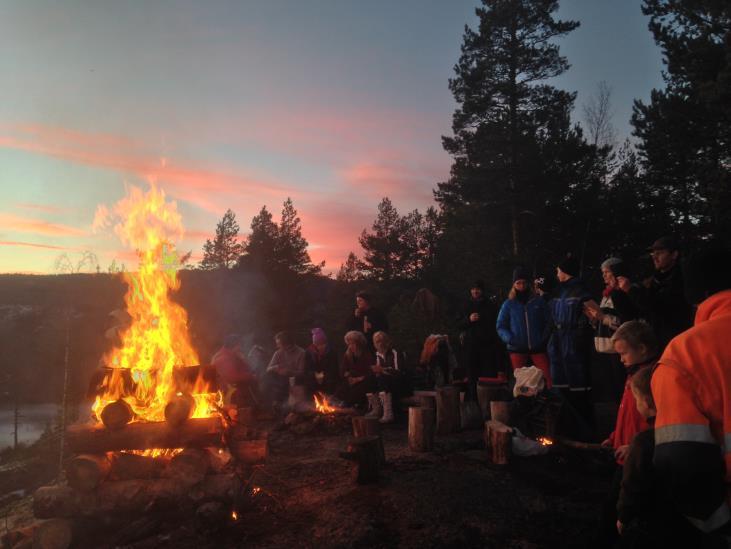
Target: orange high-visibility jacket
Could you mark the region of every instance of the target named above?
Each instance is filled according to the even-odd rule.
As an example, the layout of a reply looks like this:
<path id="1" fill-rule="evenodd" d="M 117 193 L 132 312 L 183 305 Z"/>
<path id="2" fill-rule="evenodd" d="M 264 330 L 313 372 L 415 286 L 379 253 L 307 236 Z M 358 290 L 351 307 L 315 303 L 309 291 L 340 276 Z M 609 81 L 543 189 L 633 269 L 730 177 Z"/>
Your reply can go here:
<path id="1" fill-rule="evenodd" d="M 652 391 L 657 409 L 655 428 L 655 466 L 677 507 L 696 527 L 705 532 L 712 532 L 723 526 L 728 528 L 731 515 L 728 504 L 731 499 L 731 289 L 714 294 L 699 305 L 693 327 L 674 338 L 663 353 L 652 379 Z"/>

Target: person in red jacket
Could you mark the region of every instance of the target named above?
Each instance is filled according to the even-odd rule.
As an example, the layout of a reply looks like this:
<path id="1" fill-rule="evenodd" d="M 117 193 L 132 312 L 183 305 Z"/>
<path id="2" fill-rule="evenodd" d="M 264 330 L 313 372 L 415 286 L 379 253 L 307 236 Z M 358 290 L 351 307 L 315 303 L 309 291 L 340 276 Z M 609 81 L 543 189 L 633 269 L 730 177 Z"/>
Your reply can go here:
<path id="1" fill-rule="evenodd" d="M 654 465 L 676 509 L 707 538 L 706 544 L 731 545 L 731 441 L 731 253 L 726 246 L 710 246 L 690 256 L 683 266 L 685 292 L 689 302 L 698 304 L 693 327 L 672 339 L 662 355 L 652 379 L 652 391 L 657 407 Z"/>
<path id="2" fill-rule="evenodd" d="M 616 507 L 621 485 L 623 467 L 632 439 L 650 426 L 638 410 L 635 398 L 631 389 L 631 381 L 634 375 L 642 369 L 654 366 L 657 360 L 658 346 L 657 339 L 650 325 L 643 321 L 630 321 L 624 323 L 616 330 L 611 339 L 612 344 L 627 372 L 627 376 L 618 412 L 614 431 L 602 442 L 602 446 L 613 449 L 617 466 L 610 491 L 604 505 L 603 518 L 604 541 L 610 543 L 617 538 L 616 524 L 617 520 Z"/>

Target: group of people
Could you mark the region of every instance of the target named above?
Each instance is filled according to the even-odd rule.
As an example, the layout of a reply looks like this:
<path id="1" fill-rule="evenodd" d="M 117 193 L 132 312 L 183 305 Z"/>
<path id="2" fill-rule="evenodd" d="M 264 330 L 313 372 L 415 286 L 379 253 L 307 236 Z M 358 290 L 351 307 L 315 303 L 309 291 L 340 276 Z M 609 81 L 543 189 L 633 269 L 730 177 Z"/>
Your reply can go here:
<path id="1" fill-rule="evenodd" d="M 556 266 L 556 286 L 548 291 L 549 282 L 522 267 L 515 268 L 508 298 L 497 308 L 489 298 L 481 281 L 475 281 L 459 321 L 458 354 L 447 335 L 428 336 L 418 361 L 428 387 L 461 383 L 469 399 L 480 381 L 508 378 L 509 370 L 533 366 L 541 372 L 546 390 L 555 395 L 593 427 L 592 366 L 603 371 L 619 404 L 615 429 L 601 444 L 613 451 L 617 469 L 604 509 L 602 538 L 610 546 L 617 542 L 637 547 L 713 544 L 731 539 L 731 327 L 731 257 L 725 248 L 708 248 L 687 258 L 681 271 L 680 249 L 674 237 L 658 238 L 648 249 L 654 265 L 654 275 L 638 283 L 632 280 L 626 263 L 614 256 L 600 264 L 605 289 L 595 298 L 580 279 L 578 260 L 569 256 Z M 308 395 L 323 393 L 342 406 L 359 406 L 385 423 L 393 421 L 398 397 L 410 393 L 413 381 L 412 369 L 389 335 L 386 315 L 371 304 L 371 296 L 362 292 L 356 295 L 356 307 L 345 328 L 345 355 L 337 356 L 323 329 L 311 329 L 312 343 L 305 349 L 297 346 L 286 331 L 275 335 L 277 351 L 258 374 L 242 365 L 238 339 L 230 338 L 212 360 L 224 382 L 237 388 L 239 402 L 257 401 L 275 407 L 287 401 L 291 386 L 302 387 Z"/>

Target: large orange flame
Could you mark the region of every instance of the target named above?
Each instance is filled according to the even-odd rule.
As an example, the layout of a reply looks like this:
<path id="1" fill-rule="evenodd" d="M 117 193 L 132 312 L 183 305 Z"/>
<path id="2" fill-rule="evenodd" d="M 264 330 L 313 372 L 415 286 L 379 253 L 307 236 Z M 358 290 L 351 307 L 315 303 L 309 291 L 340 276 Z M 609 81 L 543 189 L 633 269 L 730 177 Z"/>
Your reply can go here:
<path id="1" fill-rule="evenodd" d="M 116 204 L 111 212 L 104 205 L 98 208 L 94 226 L 99 227 L 117 220 L 114 229 L 124 244 L 136 250 L 140 260 L 138 272 L 123 272 L 128 288 L 125 298 L 127 311 L 131 317 L 131 324 L 121 335 L 122 343 L 104 358 L 111 372 L 104 384 L 104 393 L 98 397 L 93 407 L 94 414 L 98 417 L 103 407 L 112 401 L 122 398 L 131 406 L 136 420 L 163 421 L 165 405 L 181 389 L 175 384 L 174 367 L 200 365 L 198 357 L 189 340 L 186 311 L 178 304 L 169 299 L 169 293 L 180 288 L 177 276 L 178 260 L 173 244 L 183 233 L 182 221 L 175 202 L 167 202 L 164 191 L 152 184 L 147 192 L 135 187 L 128 188 L 128 196 Z M 207 417 L 214 413 L 221 397 L 220 393 L 211 393 L 206 385 L 198 382 L 189 390 L 196 404 L 192 417 Z"/>

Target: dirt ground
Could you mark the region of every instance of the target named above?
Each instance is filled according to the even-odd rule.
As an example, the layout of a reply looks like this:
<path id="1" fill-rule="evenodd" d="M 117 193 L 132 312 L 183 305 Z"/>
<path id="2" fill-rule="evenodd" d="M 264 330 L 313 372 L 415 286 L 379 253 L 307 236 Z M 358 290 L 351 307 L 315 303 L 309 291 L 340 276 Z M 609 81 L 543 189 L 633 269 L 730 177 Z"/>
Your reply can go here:
<path id="1" fill-rule="evenodd" d="M 194 517 L 146 517 L 124 537 L 115 536 L 120 524 L 87 525 L 97 531 L 77 547 L 239 547 L 291 548 L 296 547 L 478 547 L 487 548 L 590 547 L 596 533 L 600 505 L 609 485 L 611 468 L 603 456 L 579 451 L 553 448 L 547 456 L 513 459 L 508 467 L 489 465 L 479 430 L 437 439 L 434 452 L 414 453 L 408 449 L 406 425 L 386 426 L 383 433 L 387 462 L 377 485 L 357 486 L 352 477 L 352 463 L 338 456 L 346 447 L 350 433 L 346 430 L 334 435 L 299 435 L 287 430 L 272 430 L 270 437 L 270 457 L 266 465 L 256 469 L 250 479 L 248 496 L 240 506 L 237 521 L 228 516 L 220 525 L 203 525 Z M 6 517 L 7 528 L 31 522 L 29 495 L 0 506 L 0 518 Z"/>

